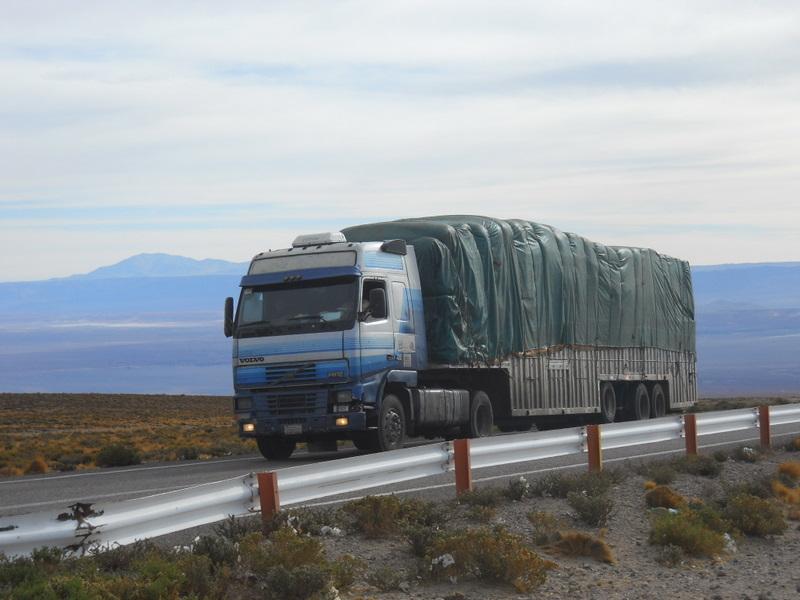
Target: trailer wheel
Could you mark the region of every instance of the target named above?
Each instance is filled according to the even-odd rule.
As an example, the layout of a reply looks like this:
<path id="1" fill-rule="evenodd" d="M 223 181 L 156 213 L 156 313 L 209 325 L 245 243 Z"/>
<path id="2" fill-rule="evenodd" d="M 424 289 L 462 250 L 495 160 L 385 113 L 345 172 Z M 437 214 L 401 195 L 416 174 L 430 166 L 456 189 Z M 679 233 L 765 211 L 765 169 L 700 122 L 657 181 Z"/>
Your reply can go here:
<path id="1" fill-rule="evenodd" d="M 657 383 L 653 387 L 650 394 L 651 402 L 651 418 L 657 418 L 665 416 L 666 412 L 666 397 L 662 385 Z"/>
<path id="2" fill-rule="evenodd" d="M 471 438 L 485 437 L 491 435 L 493 424 L 493 412 L 491 403 L 488 395 L 482 391 L 476 391 L 472 396 L 470 404 L 470 417 L 466 433 Z"/>
<path id="3" fill-rule="evenodd" d="M 256 439 L 258 448 L 263 457 L 269 460 L 284 460 L 289 458 L 296 448 L 296 441 L 291 439 L 276 437 L 257 437 Z"/>
<path id="4" fill-rule="evenodd" d="M 617 405 L 615 389 L 613 384 L 609 382 L 603 382 L 600 388 L 600 417 L 602 423 L 612 423 L 615 418 L 617 410 Z"/>
<path id="5" fill-rule="evenodd" d="M 627 390 L 626 407 L 634 420 L 648 419 L 650 415 L 650 400 L 646 385 L 644 383 L 640 383 L 634 387 L 629 386 Z"/>

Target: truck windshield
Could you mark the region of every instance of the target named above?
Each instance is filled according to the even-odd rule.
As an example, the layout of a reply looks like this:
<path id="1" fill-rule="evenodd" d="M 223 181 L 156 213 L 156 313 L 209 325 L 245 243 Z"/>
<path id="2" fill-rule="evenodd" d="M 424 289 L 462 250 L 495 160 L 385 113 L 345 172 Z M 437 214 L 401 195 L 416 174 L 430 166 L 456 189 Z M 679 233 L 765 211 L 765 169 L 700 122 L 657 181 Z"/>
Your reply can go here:
<path id="1" fill-rule="evenodd" d="M 241 338 L 351 329 L 355 323 L 357 300 L 357 277 L 341 278 L 288 283 L 242 289 L 237 318 L 236 337 Z"/>

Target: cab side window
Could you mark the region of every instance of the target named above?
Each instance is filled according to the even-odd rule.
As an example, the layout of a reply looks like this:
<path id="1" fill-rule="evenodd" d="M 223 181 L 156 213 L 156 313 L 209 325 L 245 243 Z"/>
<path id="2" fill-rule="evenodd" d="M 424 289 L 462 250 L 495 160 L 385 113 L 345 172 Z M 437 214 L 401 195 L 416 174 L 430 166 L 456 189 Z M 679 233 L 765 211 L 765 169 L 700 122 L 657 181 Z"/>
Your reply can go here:
<path id="1" fill-rule="evenodd" d="M 380 289 L 384 291 L 384 296 L 386 296 L 386 285 L 384 281 L 380 280 L 364 280 L 361 302 L 361 311 L 367 315 L 364 321 L 369 322 L 386 318 L 387 317 L 380 317 L 378 318 L 372 315 L 373 310 L 377 307 L 370 307 L 370 299 L 371 291 Z"/>

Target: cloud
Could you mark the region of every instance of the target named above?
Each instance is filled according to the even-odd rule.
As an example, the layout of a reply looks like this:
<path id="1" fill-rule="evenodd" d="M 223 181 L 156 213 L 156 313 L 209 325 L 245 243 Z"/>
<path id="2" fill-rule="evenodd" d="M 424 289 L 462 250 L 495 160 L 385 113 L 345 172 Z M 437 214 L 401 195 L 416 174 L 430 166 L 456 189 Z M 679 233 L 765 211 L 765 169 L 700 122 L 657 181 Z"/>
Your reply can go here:
<path id="1" fill-rule="evenodd" d="M 553 3 L 289 2 L 221 4 L 215 3 L 5 3 L 0 21 L 0 77 L 6 82 L 0 103 L 0 252 L 17 259 L 3 262 L 0 280 L 21 279 L 85 271 L 141 250 L 243 260 L 264 247 L 287 244 L 298 232 L 421 214 L 470 212 L 539 220 L 607 242 L 644 244 L 699 262 L 797 259 L 800 116 L 796 109 L 800 88 L 800 10 L 794 2 L 586 2 Z M 40 250 L 57 249 L 58 261 Z"/>

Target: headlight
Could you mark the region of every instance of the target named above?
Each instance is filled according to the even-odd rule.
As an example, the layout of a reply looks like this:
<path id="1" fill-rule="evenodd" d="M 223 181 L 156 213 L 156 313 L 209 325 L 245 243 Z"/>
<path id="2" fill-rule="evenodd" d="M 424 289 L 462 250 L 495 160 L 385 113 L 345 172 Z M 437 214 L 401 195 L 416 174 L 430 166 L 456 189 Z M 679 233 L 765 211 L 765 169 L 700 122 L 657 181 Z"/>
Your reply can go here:
<path id="1" fill-rule="evenodd" d="M 245 410 L 250 410 L 252 406 L 252 399 L 248 397 L 249 398 L 236 398 L 236 410 L 244 411 Z"/>
<path id="2" fill-rule="evenodd" d="M 335 397 L 335 402 L 338 404 L 349 404 L 351 401 L 352 395 L 350 390 L 345 390 L 336 392 Z"/>
<path id="3" fill-rule="evenodd" d="M 255 431 L 255 424 L 253 423 L 243 423 L 242 428 L 243 432 L 247 433 L 251 433 Z"/>

